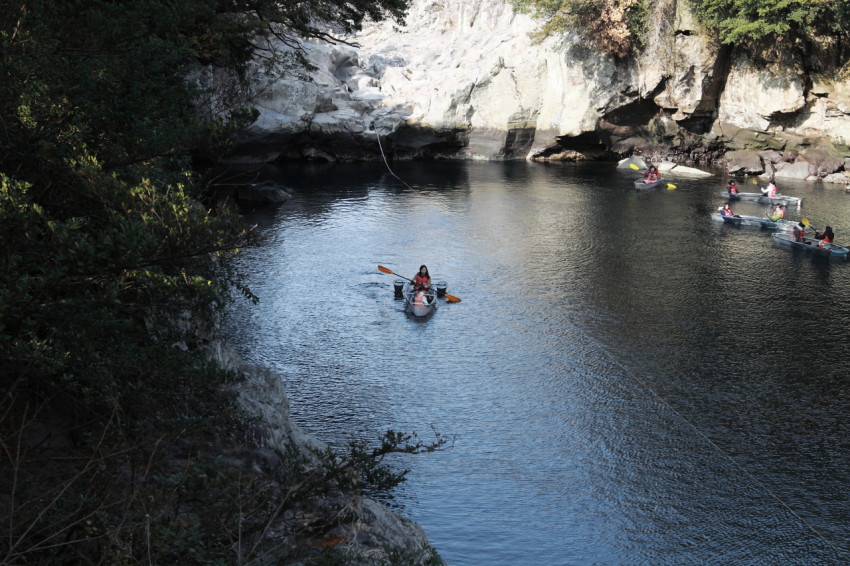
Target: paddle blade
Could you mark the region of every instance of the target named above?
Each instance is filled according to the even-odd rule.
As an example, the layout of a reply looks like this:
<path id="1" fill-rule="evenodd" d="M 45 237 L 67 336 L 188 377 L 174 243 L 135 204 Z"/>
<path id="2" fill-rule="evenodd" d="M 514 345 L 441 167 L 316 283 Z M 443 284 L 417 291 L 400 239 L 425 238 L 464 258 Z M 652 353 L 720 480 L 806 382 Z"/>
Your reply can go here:
<path id="1" fill-rule="evenodd" d="M 448 294 L 444 294 L 445 298 L 446 298 L 447 302 L 454 303 L 461 302 L 460 298 L 456 296 Z"/>
<path id="2" fill-rule="evenodd" d="M 389 274 L 394 274 L 394 272 L 388 268 L 384 267 L 385 266 L 378 265 L 378 270 L 384 273 Z"/>
<path id="3" fill-rule="evenodd" d="M 674 190 L 678 187 L 676 185 L 669 183 L 667 185 L 668 190 Z"/>
<path id="4" fill-rule="evenodd" d="M 753 177 L 752 180 L 752 184 L 757 185 L 757 181 L 755 177 Z"/>
<path id="5" fill-rule="evenodd" d="M 636 170 L 640 170 L 640 168 L 635 164 L 634 163 L 630 163 L 629 165 L 631 169 Z"/>

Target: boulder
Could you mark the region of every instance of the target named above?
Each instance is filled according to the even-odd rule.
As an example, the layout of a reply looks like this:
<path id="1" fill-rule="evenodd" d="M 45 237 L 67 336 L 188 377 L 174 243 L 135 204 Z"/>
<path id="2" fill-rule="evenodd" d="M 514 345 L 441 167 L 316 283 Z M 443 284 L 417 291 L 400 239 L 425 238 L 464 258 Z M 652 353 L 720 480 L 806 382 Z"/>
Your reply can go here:
<path id="1" fill-rule="evenodd" d="M 635 169 L 631 165 L 637 166 L 639 170 L 644 170 L 648 168 L 647 163 L 639 156 L 632 156 L 627 158 L 623 159 L 618 162 L 617 168 L 628 169 Z"/>
<path id="2" fill-rule="evenodd" d="M 676 164 L 672 164 L 674 166 L 664 169 L 659 165 L 659 171 L 667 171 L 676 176 L 708 177 L 713 176 L 713 174 L 700 169 Z"/>
<path id="3" fill-rule="evenodd" d="M 726 153 L 725 158 L 727 165 L 727 169 L 730 174 L 761 174 L 764 170 L 762 159 L 757 151 L 750 149 L 744 149 L 740 150 L 734 150 Z"/>
<path id="4" fill-rule="evenodd" d="M 255 183 L 238 187 L 237 192 L 237 200 L 256 203 L 281 204 L 290 198 L 289 194 L 273 181 L 262 181 L 264 182 Z"/>
<path id="5" fill-rule="evenodd" d="M 808 162 L 803 160 L 799 160 L 780 169 L 775 174 L 774 178 L 781 178 L 805 180 L 816 175 L 817 170 L 815 166 Z"/>
<path id="6" fill-rule="evenodd" d="M 783 157 L 782 153 L 778 151 L 774 150 L 764 150 L 757 152 L 758 156 L 762 159 L 765 164 L 770 163 L 777 163 L 781 161 Z"/>
<path id="7" fill-rule="evenodd" d="M 802 159 L 814 166 L 816 174 L 823 176 L 837 172 L 844 169 L 844 158 L 840 156 L 823 149 L 816 148 L 804 150 L 798 157 L 798 160 Z"/>
<path id="8" fill-rule="evenodd" d="M 850 176 L 845 172 L 838 173 L 834 173 L 826 176 L 821 180 L 825 183 L 837 184 L 846 186 L 850 185 Z"/>

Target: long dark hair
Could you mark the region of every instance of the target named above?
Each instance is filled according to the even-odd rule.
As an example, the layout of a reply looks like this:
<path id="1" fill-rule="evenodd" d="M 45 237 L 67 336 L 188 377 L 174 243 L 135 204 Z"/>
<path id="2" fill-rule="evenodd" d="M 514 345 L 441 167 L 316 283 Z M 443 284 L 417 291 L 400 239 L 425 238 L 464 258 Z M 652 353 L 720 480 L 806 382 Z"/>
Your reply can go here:
<path id="1" fill-rule="evenodd" d="M 423 268 L 425 269 L 425 275 L 430 278 L 430 274 L 426 265 L 421 265 L 417 273 L 417 275 L 420 275 Z"/>

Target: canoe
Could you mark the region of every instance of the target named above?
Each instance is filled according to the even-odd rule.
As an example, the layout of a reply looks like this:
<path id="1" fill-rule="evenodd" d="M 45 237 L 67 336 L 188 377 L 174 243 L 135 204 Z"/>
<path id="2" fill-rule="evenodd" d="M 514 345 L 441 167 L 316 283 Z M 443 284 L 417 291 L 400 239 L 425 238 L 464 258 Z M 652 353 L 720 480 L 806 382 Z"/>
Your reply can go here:
<path id="1" fill-rule="evenodd" d="M 794 227 L 799 222 L 783 219 L 776 221 L 771 221 L 765 217 L 761 217 L 761 226 L 763 229 L 774 230 L 781 232 L 792 232 Z"/>
<path id="2" fill-rule="evenodd" d="M 826 243 L 823 247 L 819 246 L 821 240 L 805 237 L 802 242 L 795 241 L 792 234 L 778 233 L 772 236 L 774 243 L 794 248 L 802 249 L 813 254 L 813 255 L 827 257 L 834 259 L 846 259 L 850 250 L 846 247 L 833 243 Z"/>
<path id="3" fill-rule="evenodd" d="M 742 200 L 759 202 L 765 204 L 780 204 L 787 205 L 792 204 L 799 207 L 803 199 L 800 197 L 794 197 L 780 194 L 775 197 L 770 197 L 766 196 L 761 193 L 743 193 L 731 194 L 726 191 L 721 191 L 720 195 L 730 201 Z"/>
<path id="4" fill-rule="evenodd" d="M 666 183 L 665 178 L 658 178 L 657 180 L 652 182 L 648 182 L 644 179 L 639 179 L 633 182 L 637 190 L 645 190 L 655 188 L 662 185 Z"/>
<path id="5" fill-rule="evenodd" d="M 408 282 L 404 284 L 402 291 L 406 312 L 416 317 L 425 317 L 433 313 L 437 306 L 437 292 L 433 286 L 424 292 L 423 296 L 419 297 L 412 284 Z"/>
<path id="6" fill-rule="evenodd" d="M 711 214 L 712 219 L 716 221 L 735 226 L 757 226 L 764 229 L 781 231 L 782 232 L 792 232 L 794 226 L 798 222 L 783 219 L 776 222 L 771 221 L 764 216 L 742 215 L 736 215 L 728 218 L 717 212 Z"/>

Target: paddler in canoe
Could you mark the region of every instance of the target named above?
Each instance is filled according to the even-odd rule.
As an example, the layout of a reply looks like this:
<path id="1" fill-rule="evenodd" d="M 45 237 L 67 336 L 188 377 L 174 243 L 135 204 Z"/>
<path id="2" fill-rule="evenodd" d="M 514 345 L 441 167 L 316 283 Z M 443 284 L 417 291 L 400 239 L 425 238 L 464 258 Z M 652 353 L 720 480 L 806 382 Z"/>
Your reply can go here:
<path id="1" fill-rule="evenodd" d="M 817 245 L 820 247 L 824 247 L 828 244 L 834 242 L 835 234 L 830 226 L 826 226 L 823 233 L 815 231 L 814 238 L 819 241 Z"/>
<path id="2" fill-rule="evenodd" d="M 729 218 L 734 217 L 741 217 L 734 213 L 731 208 L 728 202 L 718 209 L 720 213 L 723 217 Z"/>
<path id="3" fill-rule="evenodd" d="M 777 222 L 785 218 L 785 209 L 784 205 L 780 204 L 776 204 L 773 210 L 769 213 L 765 213 L 765 217 L 772 222 Z"/>
<path id="4" fill-rule="evenodd" d="M 430 275 L 426 265 L 421 265 L 419 270 L 415 276 L 411 280 L 415 292 L 414 303 L 420 305 L 427 304 L 426 291 L 430 289 L 431 283 Z"/>

